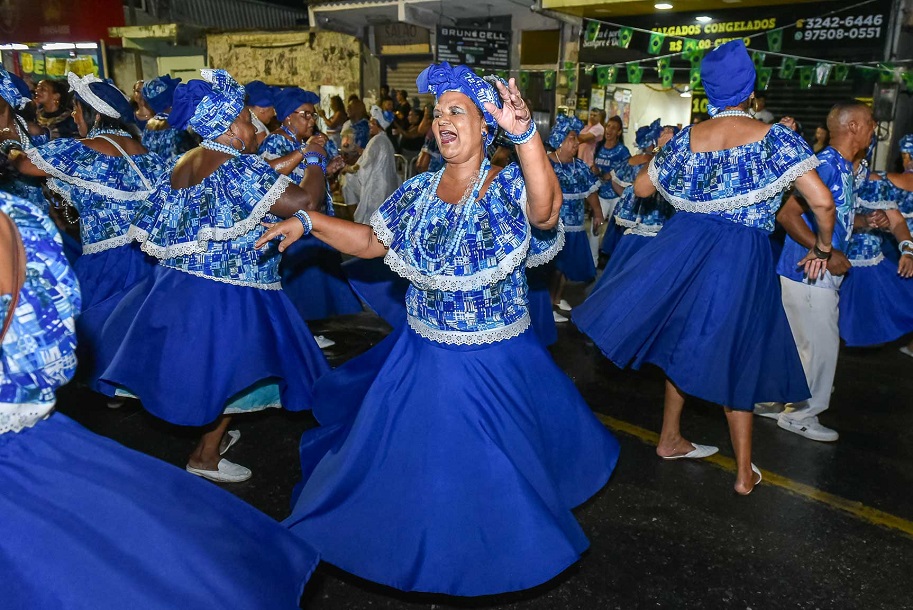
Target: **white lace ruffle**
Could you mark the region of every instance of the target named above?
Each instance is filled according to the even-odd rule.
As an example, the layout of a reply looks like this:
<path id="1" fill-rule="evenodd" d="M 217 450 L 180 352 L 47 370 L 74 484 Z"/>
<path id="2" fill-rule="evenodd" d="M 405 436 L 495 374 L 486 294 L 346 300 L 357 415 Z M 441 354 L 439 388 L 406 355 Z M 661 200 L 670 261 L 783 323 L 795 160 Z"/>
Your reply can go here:
<path id="1" fill-rule="evenodd" d="M 124 191 L 106 186 L 98 183 L 67 175 L 53 166 L 42 157 L 38 148 L 32 148 L 25 152 L 36 167 L 53 178 L 111 199 L 122 201 L 146 200 L 155 190 Z M 61 194 L 59 190 L 51 188 Z"/>
<path id="2" fill-rule="evenodd" d="M 421 337 L 439 343 L 454 345 L 478 345 L 491 344 L 519 336 L 530 327 L 531 321 L 530 317 L 527 313 L 523 318 L 513 323 L 497 328 L 480 331 L 448 331 L 436 329 L 429 326 L 416 317 L 409 315 L 407 319 L 410 327 Z"/>
<path id="3" fill-rule="evenodd" d="M 88 255 L 98 253 L 125 245 L 130 243 L 132 239 L 129 234 L 124 234 L 119 236 L 101 241 L 83 245 L 82 248 L 82 255 Z"/>
<path id="4" fill-rule="evenodd" d="M 632 183 L 623 180 L 618 177 L 614 169 L 610 173 L 611 180 L 616 184 L 625 188 L 626 188 L 632 185 Z"/>
<path id="5" fill-rule="evenodd" d="M 624 232 L 624 235 L 636 235 L 646 237 L 655 237 L 662 227 L 664 225 L 652 225 L 636 224 L 636 225 L 628 229 Z"/>
<path id="6" fill-rule="evenodd" d="M 206 252 L 209 242 L 216 241 L 228 241 L 246 234 L 256 228 L 271 208 L 286 190 L 291 181 L 285 176 L 281 176 L 253 208 L 248 217 L 227 228 L 211 227 L 204 227 L 199 230 L 194 240 L 165 246 L 161 246 L 150 242 L 148 232 L 132 224 L 127 233 L 128 239 L 140 242 L 143 251 L 159 259 L 164 259 Z"/>
<path id="7" fill-rule="evenodd" d="M 584 199 L 590 194 L 590 190 L 586 192 L 576 193 L 567 194 L 569 193 L 562 193 L 562 197 L 564 201 L 575 201 L 579 200 Z"/>
<path id="8" fill-rule="evenodd" d="M 879 210 L 898 209 L 898 205 L 896 201 L 889 200 L 869 201 L 856 196 L 856 207 L 874 210 Z"/>
<path id="9" fill-rule="evenodd" d="M 11 432 L 19 432 L 24 429 L 32 427 L 37 423 L 47 418 L 54 409 L 55 403 L 52 401 L 45 403 L 29 403 L 21 404 L 0 402 L 0 434 Z"/>
<path id="10" fill-rule="evenodd" d="M 881 263 L 885 258 L 883 253 L 879 252 L 874 258 L 868 259 L 850 259 L 851 265 L 854 267 L 870 267 L 875 266 Z"/>
<path id="11" fill-rule="evenodd" d="M 687 212 L 706 213 L 720 212 L 742 208 L 761 203 L 781 193 L 792 182 L 802 175 L 815 168 L 821 163 L 817 157 L 811 156 L 791 167 L 771 183 L 761 188 L 737 195 L 704 202 L 696 202 L 674 195 L 666 190 L 660 182 L 658 172 L 655 165 L 656 157 L 651 161 L 648 168 L 648 174 L 651 181 L 664 198 L 678 210 Z"/>
<path id="12" fill-rule="evenodd" d="M 220 278 L 204 274 L 200 272 L 183 269 L 169 265 L 161 264 L 162 267 L 173 269 L 177 271 L 205 279 L 233 285 L 265 290 L 282 290 L 281 282 L 277 282 L 268 284 L 264 284 L 228 278 Z"/>
<path id="13" fill-rule="evenodd" d="M 568 233 L 575 232 L 581 232 L 585 230 L 585 226 L 583 225 L 566 225 L 564 229 L 566 230 L 564 231 Z"/>
<path id="14" fill-rule="evenodd" d="M 636 226 L 637 222 L 636 220 L 629 220 L 616 215 L 615 218 L 615 225 L 627 228 L 632 228 Z"/>
<path id="15" fill-rule="evenodd" d="M 565 244 L 565 228 L 563 222 L 559 220 L 558 225 L 556 229 L 558 234 L 555 242 L 549 248 L 544 251 L 534 254 L 528 256 L 526 262 L 526 268 L 532 268 L 542 266 L 554 259 L 563 248 Z"/>
<path id="16" fill-rule="evenodd" d="M 465 291 L 474 290 L 500 282 L 511 274 L 521 264 L 526 260 L 532 232 L 527 228 L 523 242 L 498 262 L 497 266 L 466 276 L 450 275 L 428 275 L 408 263 L 392 248 L 393 234 L 386 225 L 385 221 L 378 211 L 371 216 L 371 224 L 377 237 L 388 249 L 384 260 L 390 269 L 422 290 Z"/>
<path id="17" fill-rule="evenodd" d="M 902 213 L 902 216 L 907 219 L 913 219 L 913 212 L 909 212 L 911 213 Z"/>

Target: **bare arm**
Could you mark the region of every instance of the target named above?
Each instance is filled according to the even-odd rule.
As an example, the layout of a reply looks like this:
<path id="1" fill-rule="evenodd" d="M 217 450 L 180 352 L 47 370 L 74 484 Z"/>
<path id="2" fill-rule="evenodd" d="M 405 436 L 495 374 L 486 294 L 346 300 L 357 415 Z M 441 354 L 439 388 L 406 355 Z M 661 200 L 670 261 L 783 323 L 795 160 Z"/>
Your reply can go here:
<path id="1" fill-rule="evenodd" d="M 323 204 L 325 196 L 325 177 L 321 169 L 315 165 L 309 165 L 306 170 L 304 178 L 300 186 L 296 185 L 289 185 L 285 191 L 271 207 L 269 211 L 282 218 L 290 218 L 299 210 L 315 211 Z"/>
<path id="2" fill-rule="evenodd" d="M 845 274 L 851 266 L 844 253 L 836 249 L 831 249 L 830 241 L 825 244 L 818 244 L 822 250 L 831 250 L 830 260 L 818 259 L 814 253 L 814 248 L 817 242 L 820 242 L 820 232 L 817 236 L 809 227 L 803 218 L 803 214 L 806 210 L 796 196 L 790 195 L 777 214 L 777 220 L 784 228 L 792 239 L 802 246 L 809 249 L 809 253 L 799 262 L 798 266 L 804 267 L 806 276 L 810 278 L 816 278 L 822 276 L 825 269 L 837 276 Z"/>
<path id="3" fill-rule="evenodd" d="M 809 171 L 795 179 L 796 187 L 802 195 L 815 218 L 818 246 L 824 251 L 830 250 L 836 221 L 836 209 L 831 192 L 824 184 L 816 171 Z"/>
<path id="4" fill-rule="evenodd" d="M 371 226 L 332 217 L 316 212 L 308 212 L 313 226 L 311 232 L 317 238 L 344 253 L 361 258 L 377 258 L 385 255 L 387 249 L 376 237 Z M 281 235 L 285 237 L 279 245 L 279 251 L 283 252 L 286 248 L 304 235 L 304 228 L 298 218 L 292 217 L 282 222 L 274 224 L 263 223 L 268 229 L 255 244 L 257 248 L 262 248 L 269 241 Z"/>
<path id="5" fill-rule="evenodd" d="M 595 191 L 586 197 L 586 201 L 592 212 L 592 229 L 595 235 L 596 230 L 605 222 L 605 218 L 603 214 L 598 195 Z"/>
<path id="6" fill-rule="evenodd" d="M 530 224 L 536 228 L 548 230 L 556 226 L 562 201 L 562 195 L 556 174 L 552 168 L 539 135 L 535 134 L 528 142 L 515 147 L 526 185 L 527 199 L 527 212 Z M 526 106 L 512 77 L 507 86 L 497 81 L 496 87 L 502 99 L 503 107 L 499 110 L 494 104 L 486 103 L 486 108 L 507 133 L 517 135 L 524 133 L 532 120 L 531 112 Z"/>
<path id="7" fill-rule="evenodd" d="M 296 150 L 283 156 L 272 159 L 266 160 L 269 165 L 280 174 L 287 176 L 300 164 L 304 157 L 303 153 L 299 150 Z"/>
<path id="8" fill-rule="evenodd" d="M 903 216 L 898 209 L 885 210 L 888 219 L 891 232 L 899 243 L 903 243 L 909 241 L 913 241 L 913 237 Z M 913 255 L 905 253 L 911 251 L 908 245 L 906 248 L 902 249 L 900 259 L 898 263 L 898 274 L 905 278 L 913 277 Z"/>
<path id="9" fill-rule="evenodd" d="M 640 170 L 634 180 L 634 194 L 638 197 L 645 198 L 653 195 L 657 190 L 655 186 L 652 182 L 648 174 L 649 163 L 646 163 Z M 623 186 L 620 192 L 618 187 L 613 180 L 613 187 L 620 195 L 623 191 Z"/>
<path id="10" fill-rule="evenodd" d="M 9 161 L 20 174 L 37 177 L 46 177 L 48 174 L 34 165 L 28 156 L 23 151 L 13 150 L 9 156 Z"/>

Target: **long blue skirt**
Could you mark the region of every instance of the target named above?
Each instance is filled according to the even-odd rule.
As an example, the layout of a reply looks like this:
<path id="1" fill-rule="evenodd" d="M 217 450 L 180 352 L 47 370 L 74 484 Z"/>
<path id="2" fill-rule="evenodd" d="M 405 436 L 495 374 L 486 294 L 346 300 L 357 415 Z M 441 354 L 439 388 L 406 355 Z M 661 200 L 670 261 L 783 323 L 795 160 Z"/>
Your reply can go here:
<path id="1" fill-rule="evenodd" d="M 783 309 L 768 236 L 764 232 L 708 215 L 678 212 L 666 222 L 661 232 L 596 287 L 585 302 L 573 310 L 572 319 L 617 366 L 638 368 L 646 362 L 659 366 L 684 393 L 738 410 L 751 410 L 757 401 L 797 402 L 809 397 L 805 374 Z"/>
<path id="2" fill-rule="evenodd" d="M 358 313 L 363 311 L 360 300 L 350 286 L 341 268 L 342 260 L 339 252 L 311 235 L 294 243 L 283 253 L 280 264 L 280 271 L 283 289 L 303 319 L 307 321 L 329 318 L 333 316 Z"/>
<path id="3" fill-rule="evenodd" d="M 841 336 L 848 346 L 869 346 L 891 342 L 913 331 L 913 280 L 900 277 L 897 273 L 897 264 L 885 258 L 878 265 L 852 268 L 841 285 L 839 304 L 839 327 Z"/>
<path id="4" fill-rule="evenodd" d="M 552 302 L 549 288 L 549 284 L 555 271 L 554 264 L 551 263 L 547 265 L 526 269 L 526 273 L 528 288 L 528 301 L 532 327 L 536 335 L 544 346 L 548 346 L 557 342 L 558 337 L 556 324 L 554 319 Z"/>
<path id="5" fill-rule="evenodd" d="M 371 309 L 393 327 L 400 325 L 406 320 L 406 311 L 405 300 L 409 282 L 391 270 L 381 258 L 367 259 L 354 258 L 343 263 L 342 268 L 348 279 L 349 283 L 358 295 Z"/>
<path id="6" fill-rule="evenodd" d="M 137 396 L 148 411 L 165 420 L 178 425 L 199 426 L 213 422 L 235 399 L 244 404 L 242 392 L 267 379 L 277 384 L 282 407 L 294 411 L 311 408 L 314 381 L 330 368 L 307 326 L 282 291 L 238 286 L 198 277 L 173 269 L 159 266 L 152 276 L 137 285 L 126 295 L 105 326 L 100 342 L 101 368 L 99 390 L 109 395 L 122 388 Z"/>
<path id="7" fill-rule="evenodd" d="M 655 237 L 648 237 L 631 233 L 632 234 L 623 235 L 618 241 L 603 275 L 600 279 L 600 283 L 607 277 L 611 277 L 615 270 L 621 267 Z"/>
<path id="8" fill-rule="evenodd" d="M 73 268 L 78 280 L 83 301 L 82 311 L 76 322 L 78 341 L 79 376 L 94 387 L 99 372 L 97 362 L 100 336 L 105 323 L 131 287 L 150 276 L 156 267 L 155 259 L 142 252 L 137 244 L 133 243 L 92 254 L 79 255 Z"/>
<path id="9" fill-rule="evenodd" d="M 607 219 L 602 242 L 600 248 L 600 252 L 608 256 L 612 256 L 615 248 L 627 228 L 616 225 L 614 215 Z"/>
<path id="10" fill-rule="evenodd" d="M 583 231 L 574 231 L 565 233 L 565 242 L 564 246 L 554 259 L 557 269 L 566 276 L 568 280 L 576 282 L 588 282 L 595 278 L 596 268 L 591 247 L 587 233 Z"/>
<path id="11" fill-rule="evenodd" d="M 93 434 L 59 412 L 29 429 L 0 436 L 0 571 L 3 575 L 2 607 L 6 610 L 65 608 L 74 610 L 210 608 L 297 609 L 303 587 L 319 560 L 316 552 L 273 520 L 222 489 L 174 467 Z"/>
<path id="12" fill-rule="evenodd" d="M 571 511 L 605 486 L 618 458 L 619 444 L 594 416 L 568 377 L 562 373 L 533 333 L 485 346 L 444 346 L 419 337 L 408 325 L 402 325 L 381 343 L 322 378 L 317 384 L 315 414 L 322 427 L 304 433 L 301 442 L 303 483 L 297 490 L 293 512 L 284 524 L 320 551 L 322 559 L 360 577 L 402 590 L 473 596 L 520 590 L 548 581 L 576 561 L 589 543 Z"/>

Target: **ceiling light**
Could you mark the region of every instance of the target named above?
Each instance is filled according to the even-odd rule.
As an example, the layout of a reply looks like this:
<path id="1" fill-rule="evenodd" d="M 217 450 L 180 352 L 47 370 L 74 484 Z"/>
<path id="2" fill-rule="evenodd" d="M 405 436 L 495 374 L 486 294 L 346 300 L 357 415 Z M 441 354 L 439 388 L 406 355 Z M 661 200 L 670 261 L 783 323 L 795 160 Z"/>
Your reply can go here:
<path id="1" fill-rule="evenodd" d="M 70 50 L 75 49 L 75 45 L 71 43 L 50 43 L 42 45 L 42 49 L 46 51 L 59 50 Z"/>
<path id="2" fill-rule="evenodd" d="M 685 98 L 691 98 L 692 96 L 691 89 L 690 91 L 690 86 L 686 86 L 684 90 L 680 92 L 680 97 Z"/>
<path id="3" fill-rule="evenodd" d="M 695 20 L 702 23 L 706 23 L 712 21 L 712 17 L 703 15 L 699 16 L 695 16 Z"/>
<path id="4" fill-rule="evenodd" d="M 30 48 L 26 45 L 13 43 L 11 44 L 4 44 L 0 45 L 0 50 L 27 50 Z"/>
<path id="5" fill-rule="evenodd" d="M 673 4 L 665 2 L 655 3 L 654 7 L 659 10 L 668 10 L 673 8 Z"/>
<path id="6" fill-rule="evenodd" d="M 75 46 L 78 49 L 96 49 L 98 48 L 98 44 L 96 43 L 76 43 Z"/>

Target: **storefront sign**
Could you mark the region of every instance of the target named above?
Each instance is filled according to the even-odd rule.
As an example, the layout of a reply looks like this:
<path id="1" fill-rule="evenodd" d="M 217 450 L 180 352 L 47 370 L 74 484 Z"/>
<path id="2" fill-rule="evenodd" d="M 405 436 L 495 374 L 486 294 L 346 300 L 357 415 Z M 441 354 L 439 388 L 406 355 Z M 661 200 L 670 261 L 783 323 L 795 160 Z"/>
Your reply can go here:
<path id="1" fill-rule="evenodd" d="M 123 0 L 7 0 L 0 2 L 0 43 L 73 42 L 86 42 L 108 39 L 108 27 L 124 26 Z"/>
<path id="2" fill-rule="evenodd" d="M 624 18 L 622 29 L 586 19 L 583 27 L 579 60 L 588 63 L 618 63 L 662 55 L 689 51 L 683 38 L 696 39 L 694 53 L 699 54 L 736 38 L 742 38 L 750 50 L 798 55 L 828 60 L 876 61 L 883 59 L 890 18 L 892 0 L 876 0 L 866 3 L 842 0 L 831 2 L 805 3 L 787 6 L 772 6 L 684 13 L 662 13 Z M 711 16 L 713 20 L 704 24 L 695 20 L 696 16 Z M 647 29 L 651 34 L 627 28 Z"/>
<path id="3" fill-rule="evenodd" d="M 430 37 L 430 30 L 407 23 L 392 23 L 374 27 L 375 46 L 378 53 L 385 55 L 400 55 L 431 54 Z"/>
<path id="4" fill-rule="evenodd" d="M 443 26 L 437 28 L 436 58 L 438 62 L 447 61 L 453 65 L 464 64 L 472 68 L 482 68 L 492 70 L 508 70 L 510 66 L 509 56 L 511 40 L 511 32 L 492 30 L 480 30 Z"/>

